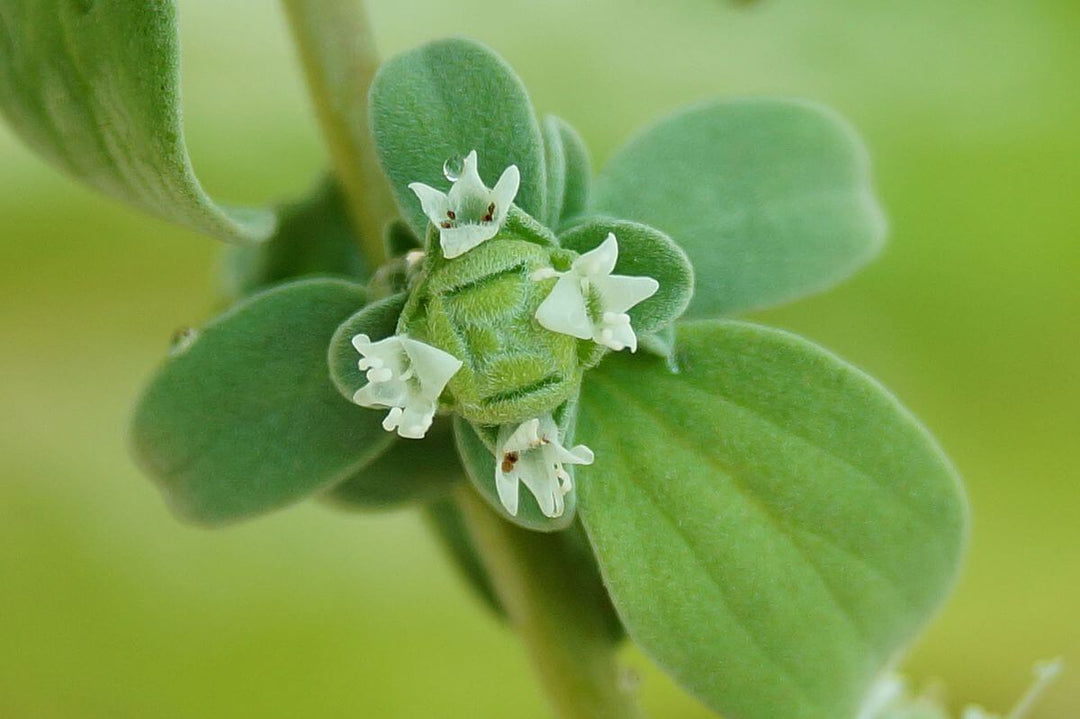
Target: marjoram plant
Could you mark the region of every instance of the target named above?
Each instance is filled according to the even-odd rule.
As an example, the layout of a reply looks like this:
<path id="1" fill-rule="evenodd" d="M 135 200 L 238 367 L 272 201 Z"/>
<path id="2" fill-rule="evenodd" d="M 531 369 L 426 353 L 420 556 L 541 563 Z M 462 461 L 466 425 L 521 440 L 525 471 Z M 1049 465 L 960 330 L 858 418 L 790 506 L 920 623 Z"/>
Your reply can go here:
<path id="1" fill-rule="evenodd" d="M 333 164 L 310 197 L 270 209 L 229 208 L 206 196 L 192 170 L 181 125 L 177 20 L 174 0 L 0 0 L 0 109 L 15 133 L 51 163 L 109 195 L 225 242 L 227 312 L 178 337 L 134 410 L 134 455 L 181 519 L 215 526 L 253 517 L 313 496 L 352 509 L 418 506 L 475 592 L 522 638 L 559 717 L 640 717 L 614 659 L 627 637 L 703 703 L 733 719 L 911 719 L 946 715 L 882 674 L 938 607 L 955 578 L 966 538 L 966 506 L 957 475 L 926 429 L 874 379 L 804 339 L 731 317 L 824 290 L 867 263 L 882 246 L 886 226 L 872 191 L 866 152 L 849 126 L 832 112 L 806 102 L 755 99 L 709 102 L 678 113 L 643 131 L 594 174 L 583 138 L 557 116 L 537 117 L 520 79 L 492 50 L 464 38 L 433 42 L 379 64 L 359 0 L 284 0 Z"/>

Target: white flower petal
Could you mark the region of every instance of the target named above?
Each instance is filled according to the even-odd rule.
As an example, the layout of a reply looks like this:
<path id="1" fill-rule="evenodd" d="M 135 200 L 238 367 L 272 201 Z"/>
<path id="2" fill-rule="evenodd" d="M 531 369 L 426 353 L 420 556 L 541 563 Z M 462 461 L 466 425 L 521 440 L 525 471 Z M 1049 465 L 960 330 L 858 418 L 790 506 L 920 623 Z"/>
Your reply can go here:
<path id="1" fill-rule="evenodd" d="M 581 255 L 573 262 L 572 270 L 582 276 L 591 278 L 610 275 L 616 264 L 618 256 L 618 247 L 616 237 L 610 232 L 606 239 L 597 247 Z"/>
<path id="2" fill-rule="evenodd" d="M 440 228 L 440 244 L 443 250 L 443 255 L 449 260 L 464 254 L 483 242 L 492 238 L 498 233 L 499 225 L 493 222 L 479 224 L 463 223 L 451 228 Z"/>
<path id="3" fill-rule="evenodd" d="M 463 365 L 462 361 L 444 351 L 430 345 L 403 336 L 401 343 L 421 386 L 421 393 L 424 398 L 436 402 L 449 381 Z"/>
<path id="4" fill-rule="evenodd" d="M 404 408 L 397 431 L 399 436 L 409 439 L 422 439 L 432 424 L 436 409 L 436 403 L 419 401 L 415 403 L 411 402 Z"/>
<path id="5" fill-rule="evenodd" d="M 394 379 L 384 382 L 369 382 L 354 393 L 352 399 L 355 404 L 366 407 L 379 409 L 405 406 L 409 396 L 408 387 L 404 381 Z"/>
<path id="6" fill-rule="evenodd" d="M 533 449 L 540 444 L 540 437 L 539 433 L 540 419 L 531 419 L 521 424 L 511 432 L 507 432 L 505 439 L 500 431 L 499 445 L 501 453 L 514 452 L 520 452 Z"/>
<path id="7" fill-rule="evenodd" d="M 517 516 L 519 503 L 519 479 L 516 467 L 511 472 L 503 473 L 501 458 L 496 458 L 496 487 L 500 501 L 511 516 Z"/>
<path id="8" fill-rule="evenodd" d="M 559 278 L 552 290 L 537 309 L 535 316 L 540 325 L 551 331 L 574 336 L 583 339 L 593 338 L 593 327 L 590 319 L 580 279 L 571 272 Z"/>
<path id="9" fill-rule="evenodd" d="M 560 483 L 554 466 L 546 461 L 542 452 L 534 451 L 522 457 L 518 463 L 518 473 L 521 481 L 534 496 L 543 514 L 548 517 L 553 518 L 561 516 L 565 509 L 563 494 L 560 490 Z"/>
<path id="10" fill-rule="evenodd" d="M 564 464 L 583 465 L 589 465 L 593 463 L 595 456 L 591 449 L 584 445 L 578 445 L 568 449 L 559 444 L 551 445 L 553 454 L 552 461 L 556 461 Z"/>
<path id="11" fill-rule="evenodd" d="M 520 173 L 517 165 L 511 165 L 504 170 L 491 193 L 492 201 L 495 205 L 494 222 L 501 226 L 507 215 L 510 207 L 520 187 Z"/>
<path id="12" fill-rule="evenodd" d="M 601 295 L 602 305 L 605 312 L 624 313 L 632 307 L 654 295 L 659 290 L 659 283 L 651 277 L 642 277 L 615 275 L 609 275 L 589 279 L 592 285 Z"/>
<path id="13" fill-rule="evenodd" d="M 454 182 L 448 194 L 449 199 L 453 209 L 457 210 L 462 208 L 472 200 L 490 195 L 490 191 L 484 184 L 478 172 L 478 159 L 475 149 L 467 155 L 463 162 L 460 175 Z"/>
<path id="14" fill-rule="evenodd" d="M 452 209 L 448 196 L 444 193 L 423 183 L 415 182 L 408 186 L 420 200 L 422 209 L 431 222 L 437 226 L 449 219 L 449 214 Z"/>

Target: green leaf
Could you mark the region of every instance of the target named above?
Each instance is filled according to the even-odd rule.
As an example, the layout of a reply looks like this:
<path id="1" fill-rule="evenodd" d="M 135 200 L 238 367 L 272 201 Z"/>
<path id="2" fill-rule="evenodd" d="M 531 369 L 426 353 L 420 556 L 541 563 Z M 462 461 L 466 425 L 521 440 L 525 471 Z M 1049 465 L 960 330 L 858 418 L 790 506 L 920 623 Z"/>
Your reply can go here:
<path id="1" fill-rule="evenodd" d="M 402 213 L 418 236 L 425 237 L 428 221 L 408 183 L 421 182 L 444 191 L 450 185 L 443 175 L 444 162 L 460 160 L 473 150 L 477 151 L 480 176 L 490 188 L 509 164 L 517 164 L 521 174 L 521 185 L 515 203 L 537 219 L 546 217 L 546 176 L 543 144 L 540 129 L 524 86 L 511 68 L 489 48 L 467 40 L 453 39 L 434 42 L 392 58 L 379 70 L 371 90 L 373 132 L 379 158 L 393 188 Z"/>
<path id="2" fill-rule="evenodd" d="M 694 291 L 694 273 L 686 254 L 666 235 L 648 226 L 632 222 L 601 219 L 590 219 L 560 235 L 559 240 L 562 246 L 580 253 L 584 253 L 600 245 L 611 232 L 616 235 L 619 252 L 614 274 L 651 277 L 660 283 L 659 290 L 652 296 L 629 310 L 633 328 L 640 335 L 652 333 L 671 323 L 685 311 Z"/>
<path id="3" fill-rule="evenodd" d="M 274 231 L 275 217 L 269 210 L 219 207 L 205 194 L 194 174 L 185 144 L 181 120 L 178 34 L 175 2 L 108 2 L 89 0 L 8 0 L 0 4 L 0 111 L 17 134 L 50 162 L 97 189 L 161 217 L 227 241 L 252 243 L 267 239 Z"/>
<path id="4" fill-rule="evenodd" d="M 586 377 L 579 423 L 581 439 L 596 452 L 596 463 L 579 471 L 579 513 L 593 543 L 608 588 L 631 637 L 684 686 L 720 712 L 743 719 L 835 719 L 852 716 L 879 669 L 913 637 L 941 601 L 953 581 L 965 541 L 966 507 L 955 472 L 926 430 L 875 381 L 817 347 L 786 333 L 741 323 L 709 321 L 679 326 L 676 375 L 659 358 L 615 354 Z"/>
<path id="5" fill-rule="evenodd" d="M 526 529 L 542 532 L 553 532 L 563 530 L 570 526 L 574 520 L 577 501 L 576 487 L 564 496 L 565 509 L 560 517 L 551 518 L 544 515 L 532 493 L 523 485 L 519 485 L 519 503 L 517 516 L 511 515 L 501 503 L 495 484 L 495 473 L 497 426 L 477 426 L 455 415 L 454 427 L 457 449 L 467 475 L 476 490 L 500 516 L 516 525 Z M 555 419 L 563 435 L 563 445 L 572 446 L 576 411 L 569 401 L 555 412 Z M 565 464 L 564 469 L 573 477 L 575 467 Z"/>
<path id="6" fill-rule="evenodd" d="M 389 449 L 365 467 L 355 476 L 331 489 L 325 498 L 343 508 L 354 509 L 386 509 L 414 502 L 430 502 L 444 498 L 457 482 L 464 481 L 464 472 L 455 448 L 451 424 L 448 419 L 438 418 L 422 440 L 404 439 L 394 436 Z"/>
<path id="7" fill-rule="evenodd" d="M 565 226 L 569 221 L 587 210 L 591 188 L 591 164 L 587 148 L 583 140 L 573 127 L 559 117 L 545 116 L 542 126 L 547 163 L 548 189 L 548 226 L 558 229 Z"/>
<path id="8" fill-rule="evenodd" d="M 425 518 L 439 540 L 448 557 L 457 568 L 462 577 L 484 604 L 497 616 L 504 619 L 507 613 L 496 593 L 491 579 L 470 536 L 463 516 L 454 501 L 450 499 L 443 499 L 424 506 Z"/>
<path id="9" fill-rule="evenodd" d="M 159 483 L 173 509 L 183 518 L 206 524 L 219 524 L 269 511 L 322 490 L 356 474 L 387 447 L 392 437 L 381 428 L 379 413 L 352 405 L 341 398 L 329 379 L 325 355 L 334 329 L 365 300 L 362 288 L 336 279 L 302 280 L 258 294 L 188 336 L 175 349 L 147 387 L 136 408 L 132 429 L 134 451 L 141 465 Z"/>
<path id="10" fill-rule="evenodd" d="M 669 234 L 688 254 L 699 279 L 687 316 L 704 317 L 731 314 L 785 302 L 824 289 L 844 279 L 875 256 L 883 243 L 885 223 L 870 186 L 869 165 L 865 150 L 852 129 L 834 113 L 810 104 L 772 100 L 745 100 L 710 104 L 682 112 L 645 131 L 618 153 L 604 169 L 598 181 L 595 204 L 599 211 L 652 225 Z"/>
<path id="11" fill-rule="evenodd" d="M 374 302 L 364 307 L 341 323 L 328 343 L 327 360 L 331 379 L 334 385 L 344 398 L 351 402 L 356 391 L 368 383 L 365 370 L 359 370 L 360 355 L 352 344 L 352 339 L 359 334 L 367 334 L 374 342 L 395 335 L 397 323 L 408 298 L 404 292 Z"/>
<path id="12" fill-rule="evenodd" d="M 367 265 L 359 249 L 340 185 L 332 176 L 326 176 L 309 198 L 279 208 L 280 222 L 275 233 L 268 241 L 256 246 L 228 246 L 224 258 L 224 282 L 226 294 L 235 298 L 244 297 L 272 286 L 304 276 L 326 276 L 362 280 L 369 276 Z"/>

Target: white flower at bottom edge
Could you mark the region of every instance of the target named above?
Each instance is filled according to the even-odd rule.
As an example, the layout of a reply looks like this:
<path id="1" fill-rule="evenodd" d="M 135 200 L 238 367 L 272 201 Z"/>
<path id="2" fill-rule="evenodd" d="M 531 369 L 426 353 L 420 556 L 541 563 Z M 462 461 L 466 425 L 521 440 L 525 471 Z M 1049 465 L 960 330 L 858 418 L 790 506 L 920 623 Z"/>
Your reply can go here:
<path id="1" fill-rule="evenodd" d="M 564 464 L 592 464 L 595 455 L 587 446 L 580 445 L 567 449 L 561 445 L 558 427 L 550 414 L 524 422 L 518 426 L 504 425 L 498 434 L 495 474 L 497 492 L 501 502 L 512 516 L 517 516 L 519 500 L 519 483 L 523 483 L 535 497 L 542 512 L 547 517 L 556 518 L 562 516 L 565 509 L 564 498 L 573 488 L 569 473 L 563 468 Z"/>
<path id="2" fill-rule="evenodd" d="M 391 409 L 381 425 L 388 431 L 396 431 L 402 438 L 421 439 L 431 426 L 437 407 L 438 399 L 446 385 L 462 365 L 461 361 L 442 350 L 404 336 L 392 336 L 374 343 L 364 333 L 352 338 L 352 344 L 361 355 L 358 365 L 359 369 L 366 372 L 368 383 L 354 393 L 352 402 L 365 407 Z"/>
<path id="3" fill-rule="evenodd" d="M 423 211 L 439 231 L 444 256 L 449 259 L 462 255 L 497 234 L 519 189 L 520 173 L 516 165 L 506 167 L 493 189 L 488 189 L 479 176 L 476 151 L 472 151 L 464 160 L 460 176 L 455 179 L 447 194 L 420 182 L 411 183 L 409 187 L 419 198 Z"/>
<path id="4" fill-rule="evenodd" d="M 602 244 L 574 260 L 568 272 L 560 273 L 550 268 L 538 270 L 532 274 L 532 279 L 538 281 L 552 277 L 560 278 L 537 310 L 535 317 L 542 326 L 552 331 L 594 341 L 616 351 L 628 348 L 635 353 L 638 339 L 632 328 L 628 310 L 657 292 L 659 284 L 654 278 L 612 275 L 618 256 L 618 244 L 614 234 L 610 233 Z M 596 290 L 600 300 L 599 321 L 594 322 L 590 316 L 588 305 L 589 290 Z"/>

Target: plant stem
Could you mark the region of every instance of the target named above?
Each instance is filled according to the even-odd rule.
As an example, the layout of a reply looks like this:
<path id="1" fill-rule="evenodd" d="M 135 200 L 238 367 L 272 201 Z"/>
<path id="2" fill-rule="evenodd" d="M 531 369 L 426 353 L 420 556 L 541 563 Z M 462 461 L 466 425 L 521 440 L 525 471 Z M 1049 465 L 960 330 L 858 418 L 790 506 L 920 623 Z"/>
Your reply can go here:
<path id="1" fill-rule="evenodd" d="M 518 528 L 496 515 L 470 486 L 461 485 L 455 495 L 474 541 L 512 625 L 521 638 L 557 715 L 562 719 L 630 719 L 642 717 L 630 692 L 621 686 L 619 670 L 615 661 L 615 647 L 605 618 L 581 592 L 573 574 L 557 561 L 558 554 L 551 552 L 551 536 Z"/>
<path id="2" fill-rule="evenodd" d="M 374 268 L 387 259 L 382 237 L 384 226 L 394 216 L 394 206 L 389 186 L 379 166 L 370 132 L 368 91 L 379 64 L 372 32 L 362 0 L 282 0 L 290 22 L 315 108 L 327 142 L 333 168 L 345 191 L 351 217 L 358 234 L 362 251 Z"/>

